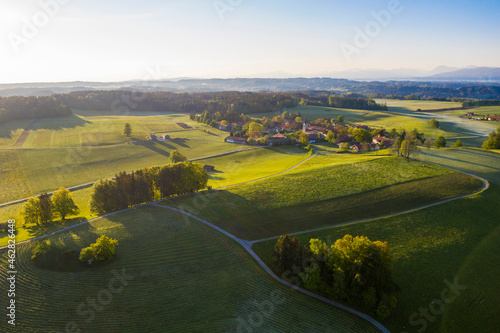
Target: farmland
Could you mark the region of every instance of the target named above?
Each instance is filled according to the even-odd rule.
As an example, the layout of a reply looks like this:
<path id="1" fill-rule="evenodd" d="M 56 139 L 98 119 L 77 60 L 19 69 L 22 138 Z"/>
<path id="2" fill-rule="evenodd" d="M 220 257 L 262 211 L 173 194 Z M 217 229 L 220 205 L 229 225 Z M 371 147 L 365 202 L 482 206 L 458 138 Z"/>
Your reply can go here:
<path id="1" fill-rule="evenodd" d="M 295 165 L 307 158 L 306 151 L 302 149 L 293 148 L 278 148 L 262 149 L 239 152 L 230 155 L 207 159 L 203 159 L 198 161 L 200 163 L 215 165 L 216 171 L 209 174 L 209 181 L 208 185 L 215 188 L 244 182 L 271 175 L 285 171 Z M 76 203 L 81 209 L 80 214 L 63 223 L 50 224 L 42 230 L 37 230 L 34 228 L 19 228 L 18 241 L 24 240 L 48 232 L 88 219 L 97 217 L 89 211 L 89 202 L 92 188 L 88 187 L 87 188 L 75 190 L 72 194 Z M 23 203 L 19 203 L 3 207 L 0 207 L 0 216 L 1 220 L 15 219 L 18 221 L 23 221 L 20 211 Z M 5 245 L 7 241 L 7 236 L 0 238 L 0 246 Z M 231 147 L 241 147 L 232 144 Z M 268 163 L 272 159 L 275 163 Z M 163 164 L 169 163 L 167 159 Z"/>
<path id="2" fill-rule="evenodd" d="M 410 316 L 421 308 L 428 308 L 446 286 L 444 280 L 453 281 L 456 277 L 460 284 L 467 288 L 454 302 L 446 306 L 445 313 L 428 323 L 428 332 L 468 332 L 472 331 L 497 332 L 496 314 L 500 311 L 498 300 L 498 245 L 500 241 L 498 213 L 499 215 L 500 186 L 495 182 L 500 182 L 500 156 L 490 153 L 461 150 L 445 150 L 441 149 L 421 157 L 435 162 L 482 176 L 494 181 L 488 190 L 474 196 L 404 215 L 380 219 L 361 224 L 344 226 L 297 235 L 306 245 L 310 238 L 319 238 L 325 241 L 332 242 L 346 234 L 367 236 L 371 239 L 380 239 L 388 242 L 391 252 L 395 255 L 394 276 L 402 291 L 398 296 L 398 306 L 394 314 L 383 322 L 391 331 L 416 331 L 421 328 L 420 324 L 409 324 Z M 265 261 L 270 262 L 270 256 L 275 240 L 254 244 L 254 249 Z"/>
<path id="3" fill-rule="evenodd" d="M 238 186 L 210 194 L 203 198 L 203 208 L 193 205 L 195 198 L 189 196 L 165 201 L 165 205 L 184 209 L 213 223 L 243 239 L 258 239 L 307 229 L 339 224 L 361 218 L 368 218 L 405 210 L 463 194 L 470 193 L 481 187 L 482 182 L 474 180 L 470 177 L 456 174 L 446 169 L 433 166 L 422 167 L 422 163 L 416 162 L 411 163 L 392 157 L 362 156 L 333 156 L 317 155 L 289 173 L 253 183 Z M 436 184 L 442 184 L 435 190 Z"/>
<path id="4" fill-rule="evenodd" d="M 117 255 L 113 262 L 90 269 L 83 267 L 36 266 L 30 261 L 31 251 L 35 246 L 35 242 L 18 245 L 18 265 L 23 274 L 19 275 L 16 303 L 20 319 L 15 328 L 2 327 L 2 332 L 39 332 L 42 326 L 46 332 L 64 331 L 68 323 L 76 325 L 83 331 L 96 332 L 130 332 L 145 331 L 194 332 L 233 332 L 251 324 L 260 331 L 288 332 L 292 326 L 294 332 L 379 332 L 372 325 L 351 314 L 288 288 L 273 280 L 236 242 L 198 222 L 181 216 L 177 213 L 157 207 L 142 207 L 128 212 L 101 219 L 49 237 L 50 241 L 61 249 L 77 251 L 103 234 L 118 240 Z M 90 298 L 99 297 L 115 274 L 124 270 L 128 278 L 120 292 L 114 293 L 110 302 L 96 311 L 91 319 L 86 307 L 77 313 L 78 306 Z M 5 275 L 6 251 L 2 251 L 0 279 L 5 280 Z M 272 309 L 261 313 L 260 305 L 272 302 Z M 6 293 L 1 293 L 0 304 L 5 308 L 7 300 Z M 253 320 L 257 315 L 263 320 Z"/>

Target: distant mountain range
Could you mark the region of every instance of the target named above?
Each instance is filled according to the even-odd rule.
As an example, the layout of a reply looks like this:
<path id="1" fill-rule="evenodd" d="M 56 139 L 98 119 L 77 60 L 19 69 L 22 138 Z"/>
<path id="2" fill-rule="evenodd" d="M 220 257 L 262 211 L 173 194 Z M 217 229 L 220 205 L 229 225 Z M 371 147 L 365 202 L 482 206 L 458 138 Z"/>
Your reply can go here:
<path id="1" fill-rule="evenodd" d="M 464 68 L 460 68 L 444 66 L 439 66 L 431 71 L 427 71 L 403 68 L 390 70 L 364 69 L 322 73 L 315 76 L 338 78 L 342 78 L 354 80 L 373 81 L 403 80 L 420 81 L 475 81 L 479 82 L 490 81 L 500 81 L 500 68 L 494 67 L 480 67 L 472 66 Z"/>
<path id="2" fill-rule="evenodd" d="M 290 75 L 280 71 L 264 74 L 259 78 L 208 79 L 192 78 L 180 78 L 160 80 L 134 80 L 119 82 L 84 82 L 80 81 L 70 82 L 0 84 L 0 96 L 45 96 L 85 90 L 112 90 L 153 91 L 195 92 L 228 91 L 304 91 L 308 90 L 340 92 L 355 92 L 384 95 L 405 95 L 415 94 L 425 97 L 437 97 L 441 98 L 462 97 L 486 99 L 500 98 L 500 68 L 492 67 L 474 67 L 460 68 L 440 66 L 431 71 L 426 71 L 406 69 L 384 70 L 355 70 L 339 72 L 321 73 L 313 77 L 306 76 L 289 78 Z"/>

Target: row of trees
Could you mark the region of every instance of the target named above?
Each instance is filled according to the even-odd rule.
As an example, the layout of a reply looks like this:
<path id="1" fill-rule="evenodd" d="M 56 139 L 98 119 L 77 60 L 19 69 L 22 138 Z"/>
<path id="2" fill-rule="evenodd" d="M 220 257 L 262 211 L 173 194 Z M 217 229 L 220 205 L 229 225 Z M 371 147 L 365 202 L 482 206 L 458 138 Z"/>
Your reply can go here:
<path id="1" fill-rule="evenodd" d="M 0 123 L 14 120 L 27 119 L 33 119 L 57 117 L 67 116 L 71 114 L 70 108 L 59 98 L 54 96 L 40 97 L 29 97 L 14 96 L 10 97 L 0 97 Z"/>
<path id="2" fill-rule="evenodd" d="M 372 241 L 365 237 L 354 237 L 347 235 L 330 246 L 317 239 L 311 239 L 308 247 L 302 246 L 297 236 L 291 239 L 287 236 L 280 237 L 274 248 L 272 260 L 275 271 L 288 280 L 307 289 L 330 298 L 341 301 L 362 309 L 371 315 L 375 315 L 381 318 L 387 317 L 396 305 L 396 299 L 395 294 L 398 288 L 392 277 L 393 258 L 387 246 L 387 242 Z"/>
<path id="3" fill-rule="evenodd" d="M 108 179 L 102 180 L 94 184 L 91 197 L 90 206 L 92 212 L 100 214 L 123 209 L 141 204 L 163 199 L 175 195 L 180 195 L 197 191 L 206 188 L 208 180 L 208 175 L 201 164 L 189 162 L 180 162 L 160 167 L 150 167 L 138 170 L 131 173 L 122 172 L 116 175 L 114 179 Z"/>
<path id="4" fill-rule="evenodd" d="M 54 217 L 65 220 L 67 216 L 78 214 L 80 210 L 74 201 L 69 190 L 61 187 L 58 191 L 54 192 L 52 196 L 46 193 L 36 197 L 29 198 L 27 202 L 23 206 L 21 212 L 24 218 L 26 224 L 31 224 L 42 225 L 51 222 Z"/>

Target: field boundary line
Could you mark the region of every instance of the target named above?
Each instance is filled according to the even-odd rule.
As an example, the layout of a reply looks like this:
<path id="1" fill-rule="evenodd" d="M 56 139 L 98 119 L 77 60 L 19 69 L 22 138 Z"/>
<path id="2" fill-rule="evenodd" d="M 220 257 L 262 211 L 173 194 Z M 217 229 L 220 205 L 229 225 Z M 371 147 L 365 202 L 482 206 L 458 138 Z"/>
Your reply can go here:
<path id="1" fill-rule="evenodd" d="M 406 214 L 422 210 L 457 200 L 470 197 L 478 194 L 486 190 L 491 186 L 488 180 L 479 176 L 469 173 L 434 163 L 429 162 L 415 159 L 424 163 L 432 164 L 437 166 L 444 167 L 453 171 L 462 173 L 473 177 L 481 180 L 484 184 L 482 188 L 472 193 L 456 197 L 451 198 L 434 203 L 391 214 L 387 214 L 382 216 L 351 221 L 346 222 L 334 225 L 327 226 L 305 230 L 292 233 L 288 233 L 287 235 L 292 236 L 313 232 L 326 230 L 344 226 L 368 222 L 387 218 Z M 281 235 L 279 236 L 274 236 L 256 240 L 249 241 L 252 245 L 258 243 L 271 240 L 278 239 Z"/>
<path id="2" fill-rule="evenodd" d="M 230 155 L 236 153 L 253 150 L 265 148 L 266 147 L 261 146 L 257 146 L 259 147 L 254 147 L 246 149 L 242 149 L 229 152 L 222 153 L 208 156 L 204 157 L 196 158 L 188 160 L 186 161 L 196 161 L 206 159 L 223 156 Z M 71 190 L 69 191 L 87 187 L 88 186 L 92 185 L 100 181 L 101 180 L 96 180 L 98 181 L 88 182 L 90 183 L 81 184 L 69 187 L 65 188 L 69 190 Z M 12 201 L 5 203 L 0 204 L 0 208 L 3 207 L 15 204 L 20 203 L 26 202 L 29 198 L 22 198 L 24 199 L 20 199 L 13 201 Z M 52 194 L 56 192 L 57 191 L 50 191 L 52 192 L 47 192 L 48 194 Z M 113 179 L 114 177 L 112 178 L 106 178 L 109 179 Z"/>
<path id="3" fill-rule="evenodd" d="M 275 274 L 251 248 L 252 244 L 248 241 L 239 238 L 209 222 L 194 215 L 176 208 L 160 205 L 157 203 L 151 203 L 150 205 L 175 211 L 188 216 L 202 223 L 215 230 L 220 232 L 234 240 L 244 248 L 257 262 L 272 278 L 285 285 L 295 290 L 317 299 L 341 309 L 357 316 L 371 323 L 381 331 L 385 333 L 391 333 L 383 325 L 371 317 L 347 306 L 299 287 L 284 280 Z"/>

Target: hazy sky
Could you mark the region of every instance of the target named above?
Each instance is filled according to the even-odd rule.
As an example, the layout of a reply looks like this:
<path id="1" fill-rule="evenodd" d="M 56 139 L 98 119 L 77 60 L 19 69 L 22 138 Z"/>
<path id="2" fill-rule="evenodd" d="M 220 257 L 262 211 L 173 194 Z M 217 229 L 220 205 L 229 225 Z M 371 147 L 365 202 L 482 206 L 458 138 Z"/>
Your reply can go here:
<path id="1" fill-rule="evenodd" d="M 359 0 L 143 0 L 139 1 L 115 0 L 2 0 L 0 4 L 0 82 L 97 80 L 102 81 L 190 76 L 195 77 L 233 77 L 282 71 L 297 75 L 309 75 L 356 68 L 375 68 L 386 69 L 403 68 L 432 69 L 439 65 L 462 67 L 470 65 L 500 67 L 500 0 L 463 1 L 459 0 L 400 0 Z M 393 14 L 381 16 L 377 24 L 371 12 L 389 12 Z M 365 35 L 368 28 L 368 36 L 355 38 L 361 29 Z"/>

